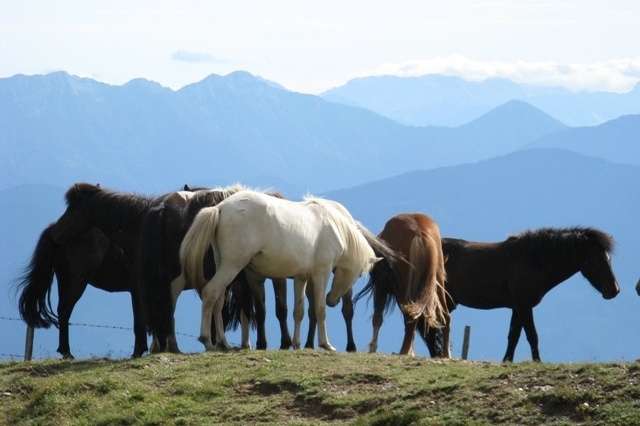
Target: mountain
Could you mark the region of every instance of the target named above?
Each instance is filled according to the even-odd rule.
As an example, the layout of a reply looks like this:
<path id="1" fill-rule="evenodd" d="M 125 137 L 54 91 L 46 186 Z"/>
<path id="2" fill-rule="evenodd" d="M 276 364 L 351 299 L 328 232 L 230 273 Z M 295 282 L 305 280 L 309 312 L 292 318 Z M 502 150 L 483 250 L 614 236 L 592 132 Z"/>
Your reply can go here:
<path id="1" fill-rule="evenodd" d="M 440 75 L 427 75 L 418 77 L 379 76 L 353 79 L 343 86 L 331 89 L 319 95 L 328 101 L 365 108 L 404 124 L 420 126 L 433 125 L 456 127 L 473 120 L 494 108 L 511 100 L 520 100 L 530 104 L 570 126 L 581 126 L 596 125 L 623 115 L 640 113 L 640 84 L 636 85 L 633 90 L 627 93 L 587 92 L 572 92 L 566 89 L 554 87 L 542 87 L 515 83 L 506 79 L 492 78 L 481 81 L 467 81 L 460 78 Z"/>
<path id="2" fill-rule="evenodd" d="M 640 165 L 640 115 L 627 115 L 605 123 L 599 126 L 568 129 L 543 136 L 539 139 L 526 145 L 526 147 L 537 148 L 547 147 L 564 149 L 587 155 L 605 159 L 616 163 Z"/>
<path id="3" fill-rule="evenodd" d="M 322 196 L 342 203 L 374 233 L 379 232 L 390 217 L 401 212 L 423 212 L 436 220 L 444 236 L 483 241 L 499 241 L 514 233 L 543 226 L 594 226 L 613 235 L 618 244 L 611 263 L 622 290 L 618 298 L 605 302 L 579 274 L 549 293 L 534 311 L 543 361 L 555 362 L 633 360 L 640 356 L 637 346 L 629 344 L 629 333 L 640 324 L 639 300 L 634 290 L 638 275 L 636 254 L 640 251 L 640 228 L 636 225 L 640 211 L 640 167 L 618 164 L 557 149 L 528 149 L 473 164 L 412 172 L 350 188 L 325 192 Z M 64 189 L 39 184 L 0 191 L 0 216 L 11 219 L 10 226 L 2 225 L 0 275 L 4 283 L 11 283 L 19 274 L 29 257 L 41 230 L 62 213 Z M 71 346 L 77 356 L 129 356 L 133 343 L 133 333 L 126 329 L 132 322 L 129 296 L 121 293 L 112 294 L 88 288 L 72 315 L 72 323 L 117 327 L 113 329 L 75 326 L 71 328 Z M 504 353 L 510 312 L 505 309 L 483 311 L 460 307 L 453 314 L 453 354 L 459 357 L 464 325 L 472 326 L 470 359 L 499 361 Z M 202 346 L 195 338 L 199 328 L 200 301 L 194 292 L 186 292 L 179 298 L 176 322 L 181 348 L 188 352 L 201 352 Z M 396 308 L 386 319 L 380 335 L 380 351 L 387 353 L 398 352 L 401 320 Z M 371 336 L 372 305 L 363 301 L 357 307 L 354 328 L 358 350 L 365 350 Z M 18 320 L 8 323 L 2 353 L 19 354 L 23 351 L 24 327 Z M 36 357 L 56 356 L 57 330 L 36 330 Z M 343 321 L 339 309 L 329 309 L 328 328 L 332 342 L 342 351 L 346 344 Z M 273 291 L 267 285 L 269 348 L 279 345 L 279 330 L 273 312 Z M 7 285 L 7 297 L 0 298 L 0 310 L 7 318 L 17 318 L 16 300 Z M 518 361 L 530 359 L 528 346 L 523 336 L 516 355 Z M 420 355 L 427 355 L 426 347 L 420 341 L 415 348 Z M 229 341 L 239 343 L 239 335 L 231 333 Z M 354 288 L 358 292 L 365 283 L 362 277 Z M 290 313 L 293 308 L 290 291 Z"/>
<path id="4" fill-rule="evenodd" d="M 364 109 L 337 105 L 316 96 L 295 93 L 244 72 L 236 72 L 223 77 L 214 75 L 174 92 L 150 81 L 138 79 L 121 86 L 113 86 L 58 72 L 42 76 L 18 76 L 0 80 L 0 148 L 4 154 L 0 160 L 0 189 L 22 184 L 45 182 L 63 187 L 77 181 L 97 182 L 110 187 L 158 194 L 183 185 L 223 185 L 240 181 L 252 185 L 261 185 L 264 180 L 276 182 L 287 181 L 296 195 L 355 185 L 413 170 L 476 161 L 516 150 L 547 133 L 567 128 L 553 118 L 522 102 L 509 102 L 473 122 L 459 128 L 405 126 Z"/>

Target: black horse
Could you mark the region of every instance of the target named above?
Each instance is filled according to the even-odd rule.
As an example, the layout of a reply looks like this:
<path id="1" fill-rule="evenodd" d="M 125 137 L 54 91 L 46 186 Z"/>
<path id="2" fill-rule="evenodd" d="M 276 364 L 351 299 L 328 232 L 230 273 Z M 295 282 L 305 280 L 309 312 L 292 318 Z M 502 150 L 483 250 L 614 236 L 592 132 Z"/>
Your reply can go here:
<path id="1" fill-rule="evenodd" d="M 507 350 L 503 362 L 513 361 L 515 349 L 523 327 L 531 349 L 533 361 L 540 361 L 538 338 L 534 323 L 533 309 L 551 289 L 579 272 L 607 299 L 615 297 L 620 291 L 610 263 L 610 256 L 614 248 L 614 241 L 610 235 L 593 228 L 574 227 L 570 228 L 543 228 L 513 236 L 502 242 L 492 243 L 466 241 L 458 239 L 443 238 L 442 242 L 447 276 L 446 289 L 449 295 L 448 305 L 450 313 L 459 304 L 477 309 L 512 308 Z M 427 343 L 436 336 L 433 332 L 426 334 L 423 327 L 419 332 L 426 337 Z M 450 333 L 450 318 L 442 332 Z"/>
<path id="2" fill-rule="evenodd" d="M 133 357 L 140 357 L 147 349 L 146 331 L 140 313 L 139 302 L 135 289 L 135 275 L 121 248 L 114 244 L 97 228 L 93 228 L 69 240 L 64 244 L 56 244 L 50 236 L 50 230 L 55 225 L 50 225 L 41 234 L 30 262 L 23 275 L 17 283 L 17 289 L 21 291 L 19 302 L 19 311 L 22 318 L 31 328 L 48 328 L 53 325 L 59 328 L 59 345 L 57 351 L 66 359 L 73 359 L 69 342 L 69 319 L 76 304 L 83 294 L 88 284 L 109 292 L 130 292 L 133 312 L 135 341 Z M 58 298 L 57 313 L 52 309 L 50 297 L 54 274 L 57 282 Z"/>
<path id="3" fill-rule="evenodd" d="M 207 190 L 199 190 L 185 196 L 183 202 L 167 199 L 150 209 L 143 220 L 138 259 L 139 288 L 145 310 L 148 314 L 148 326 L 154 337 L 154 342 L 167 342 L 167 346 L 152 347 L 153 352 L 167 350 L 174 352 L 179 352 L 175 339 L 173 316 L 177 298 L 182 288 L 190 288 L 190 284 L 184 280 L 178 254 L 181 243 L 189 227 L 197 214 L 202 208 L 215 206 L 229 196 L 244 188 L 238 184 L 230 187 Z M 247 280 L 242 272 L 230 287 L 237 300 L 242 306 L 242 310 L 232 310 L 230 327 L 237 327 L 242 312 L 248 321 L 258 329 L 257 349 L 267 349 L 267 344 L 265 327 L 266 315 L 264 285 L 247 289 Z M 272 279 L 276 299 L 276 313 L 281 329 L 281 349 L 288 349 L 291 345 L 291 339 L 287 325 L 286 279 Z M 215 274 L 215 264 L 211 248 L 204 262 L 206 278 Z M 243 336 L 243 345 L 248 346 L 248 336 Z M 231 308 L 237 308 L 237 303 L 233 303 Z M 270 195 L 281 197 L 274 193 Z"/>
<path id="4" fill-rule="evenodd" d="M 155 198 L 135 194 L 123 193 L 102 188 L 98 185 L 86 183 L 76 183 L 70 187 L 65 195 L 67 208 L 58 221 L 48 228 L 48 234 L 52 241 L 60 245 L 65 245 L 93 228 L 97 228 L 114 244 L 121 249 L 126 263 L 130 266 L 135 279 L 130 289 L 137 289 L 137 261 L 143 220 L 152 208 L 163 203 L 169 203 L 186 204 L 186 194 L 191 192 L 188 187 L 181 191 L 171 192 Z M 145 338 L 145 344 L 136 345 L 134 353 L 137 357 L 147 349 Z M 143 324 L 147 325 L 148 316 L 143 309 L 144 305 L 140 304 L 142 311 Z M 175 342 L 175 334 L 169 337 Z M 231 320 L 225 327 L 232 323 Z"/>
<path id="5" fill-rule="evenodd" d="M 639 279 L 637 284 L 636 286 L 636 290 L 639 296 L 640 296 L 640 279 Z"/>

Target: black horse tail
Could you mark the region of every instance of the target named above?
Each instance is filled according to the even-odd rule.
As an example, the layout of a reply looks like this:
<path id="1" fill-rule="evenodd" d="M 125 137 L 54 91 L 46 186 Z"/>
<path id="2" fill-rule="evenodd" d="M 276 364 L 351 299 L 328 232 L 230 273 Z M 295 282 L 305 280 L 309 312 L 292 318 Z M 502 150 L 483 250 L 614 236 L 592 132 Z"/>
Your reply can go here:
<path id="1" fill-rule="evenodd" d="M 257 328 L 257 322 L 255 312 L 255 306 L 252 292 L 247 281 L 244 271 L 241 271 L 236 277 L 228 288 L 228 296 L 225 300 L 225 307 L 224 311 L 227 316 L 225 324 L 225 330 L 236 330 L 241 323 L 241 314 L 244 313 L 249 322 L 251 328 Z"/>
<path id="2" fill-rule="evenodd" d="M 48 328 L 52 325 L 59 326 L 58 317 L 52 308 L 50 298 L 58 247 L 49 235 L 50 225 L 41 234 L 29 264 L 25 269 L 24 273 L 16 283 L 16 291 L 21 291 L 18 305 L 21 318 L 31 327 L 38 328 Z"/>
<path id="3" fill-rule="evenodd" d="M 137 263 L 138 289 L 144 321 L 148 332 L 158 339 L 162 348 L 173 328 L 173 305 L 171 289 L 171 279 L 168 275 L 171 268 L 170 262 L 178 262 L 177 254 L 171 257 L 166 252 L 170 244 L 164 237 L 163 226 L 165 211 L 163 205 L 151 209 L 147 214 L 143 222 Z"/>
<path id="4" fill-rule="evenodd" d="M 354 296 L 353 300 L 354 306 L 361 299 L 366 296 L 373 297 L 376 304 L 383 307 L 383 315 L 387 314 L 394 308 L 396 297 L 395 293 L 401 279 L 399 268 L 399 263 L 408 263 L 403 254 L 390 248 L 385 241 L 377 237 L 372 234 L 358 223 L 361 232 L 373 250 L 376 256 L 382 259 L 375 263 L 369 274 L 369 280 L 363 289 Z"/>

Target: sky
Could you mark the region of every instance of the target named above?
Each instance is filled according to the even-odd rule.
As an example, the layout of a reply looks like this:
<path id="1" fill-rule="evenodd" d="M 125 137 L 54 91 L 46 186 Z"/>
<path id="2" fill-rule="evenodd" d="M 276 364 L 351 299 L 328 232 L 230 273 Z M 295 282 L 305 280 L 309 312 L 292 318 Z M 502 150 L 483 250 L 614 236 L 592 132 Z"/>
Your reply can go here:
<path id="1" fill-rule="evenodd" d="M 0 5 L 0 78 L 21 74 L 31 75 L 63 70 L 71 74 L 117 85 L 135 78 L 145 78 L 176 90 L 213 74 L 224 75 L 241 69 L 298 92 L 316 94 L 345 84 L 352 78 L 379 75 L 415 76 L 435 73 L 456 76 L 475 81 L 493 77 L 504 77 L 520 83 L 561 86 L 574 90 L 627 92 L 640 80 L 640 3 L 636 0 L 535 0 L 439 0 L 351 1 L 321 0 L 229 1 L 207 0 L 172 1 L 162 0 L 57 0 L 1 0 Z"/>

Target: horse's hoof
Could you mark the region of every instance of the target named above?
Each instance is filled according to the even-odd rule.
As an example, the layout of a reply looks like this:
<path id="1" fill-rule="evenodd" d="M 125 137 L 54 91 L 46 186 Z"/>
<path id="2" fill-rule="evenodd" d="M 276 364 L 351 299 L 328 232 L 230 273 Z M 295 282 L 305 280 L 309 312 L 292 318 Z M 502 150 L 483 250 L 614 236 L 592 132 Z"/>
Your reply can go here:
<path id="1" fill-rule="evenodd" d="M 355 344 L 348 344 L 346 348 L 346 351 L 352 353 L 357 352 L 357 348 L 356 348 Z"/>
<path id="2" fill-rule="evenodd" d="M 331 344 L 327 343 L 326 344 L 322 344 L 318 345 L 323 349 L 332 352 L 337 352 L 336 348 L 334 348 Z"/>

